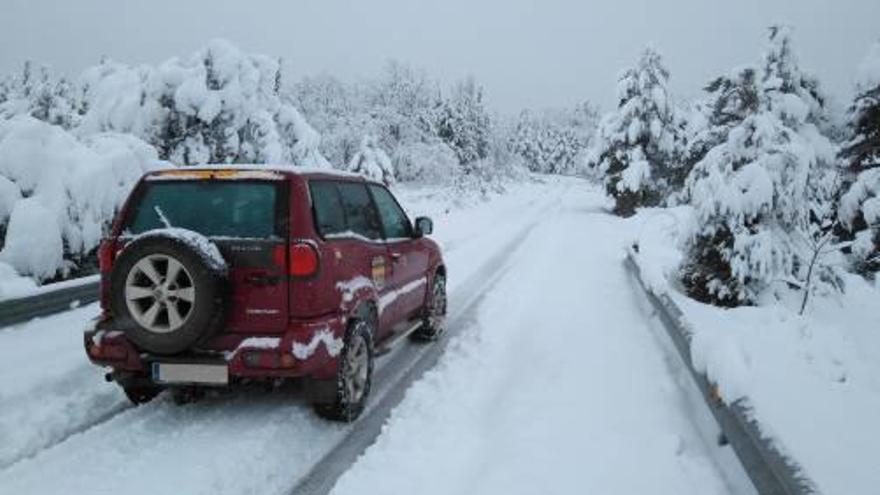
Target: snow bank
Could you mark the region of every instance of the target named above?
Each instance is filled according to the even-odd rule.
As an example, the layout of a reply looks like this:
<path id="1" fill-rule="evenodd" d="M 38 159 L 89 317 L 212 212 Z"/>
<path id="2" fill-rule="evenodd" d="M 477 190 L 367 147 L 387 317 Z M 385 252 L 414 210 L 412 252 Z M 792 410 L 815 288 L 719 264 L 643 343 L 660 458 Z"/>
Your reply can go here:
<path id="1" fill-rule="evenodd" d="M 0 261 L 7 263 L 21 274 L 31 276 L 39 281 L 66 274 L 75 264 L 75 260 L 87 254 L 97 246 L 108 223 L 127 196 L 131 188 L 144 172 L 158 167 L 155 151 L 148 145 L 131 136 L 103 132 L 81 140 L 59 127 L 50 125 L 27 116 L 20 116 L 0 123 L 0 223 L 8 219 L 5 244 L 0 252 Z"/>
<path id="2" fill-rule="evenodd" d="M 804 317 L 797 314 L 799 300 L 789 305 L 784 301 L 765 306 L 724 309 L 700 303 L 686 297 L 678 288 L 678 264 L 682 258 L 679 239 L 694 215 L 685 211 L 643 210 L 634 220 L 645 226 L 638 231 L 639 263 L 648 284 L 659 293 L 668 293 L 682 310 L 693 331 L 691 350 L 695 366 L 718 386 L 724 402 L 743 401 L 767 437 L 784 453 L 800 464 L 822 493 L 868 494 L 875 492 L 880 479 L 875 460 L 880 431 L 875 426 L 880 409 L 880 319 L 875 307 L 880 291 L 857 276 L 845 275 L 846 293 L 832 296 L 814 297 Z"/>

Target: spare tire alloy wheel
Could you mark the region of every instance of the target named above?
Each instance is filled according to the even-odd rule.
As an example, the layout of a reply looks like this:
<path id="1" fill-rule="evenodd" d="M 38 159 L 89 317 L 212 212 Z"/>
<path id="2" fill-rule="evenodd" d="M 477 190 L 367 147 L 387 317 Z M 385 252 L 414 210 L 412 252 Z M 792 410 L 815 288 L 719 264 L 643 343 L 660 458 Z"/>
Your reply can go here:
<path id="1" fill-rule="evenodd" d="M 194 243 L 158 233 L 136 239 L 123 249 L 113 266 L 110 277 L 111 293 L 110 308 L 115 321 L 114 326 L 124 331 L 139 350 L 162 355 L 170 355 L 191 349 L 215 335 L 225 322 L 226 271 L 212 265 L 200 246 L 211 244 L 206 238 Z"/>
<path id="2" fill-rule="evenodd" d="M 128 310 L 135 322 L 152 333 L 166 333 L 173 332 L 183 326 L 192 314 L 196 298 L 192 276 L 183 264 L 172 256 L 160 254 L 143 257 L 131 267 L 127 276 L 125 286 L 125 299 Z"/>

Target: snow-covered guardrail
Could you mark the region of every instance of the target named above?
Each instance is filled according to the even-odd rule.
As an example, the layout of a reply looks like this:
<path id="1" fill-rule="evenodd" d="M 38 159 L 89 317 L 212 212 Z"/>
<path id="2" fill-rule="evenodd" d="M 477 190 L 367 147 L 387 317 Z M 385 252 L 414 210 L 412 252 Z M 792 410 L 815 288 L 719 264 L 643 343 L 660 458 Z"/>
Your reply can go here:
<path id="1" fill-rule="evenodd" d="M 642 277 L 642 271 L 638 261 L 638 245 L 628 252 L 624 265 L 634 276 L 657 312 L 659 318 L 674 344 L 718 424 L 725 440 L 729 442 L 757 491 L 762 495 L 802 495 L 818 493 L 800 466 L 780 452 L 760 432 L 758 425 L 740 401 L 728 405 L 722 401 L 714 384 L 709 381 L 705 375 L 694 367 L 690 345 L 692 331 L 681 310 L 668 294 L 656 292 Z"/>
<path id="2" fill-rule="evenodd" d="M 36 293 L 0 300 L 0 327 L 4 327 L 27 321 L 31 319 L 61 312 L 71 309 L 79 305 L 86 304 L 96 301 L 99 296 L 99 284 L 98 277 L 94 276 L 60 283 L 41 289 Z"/>

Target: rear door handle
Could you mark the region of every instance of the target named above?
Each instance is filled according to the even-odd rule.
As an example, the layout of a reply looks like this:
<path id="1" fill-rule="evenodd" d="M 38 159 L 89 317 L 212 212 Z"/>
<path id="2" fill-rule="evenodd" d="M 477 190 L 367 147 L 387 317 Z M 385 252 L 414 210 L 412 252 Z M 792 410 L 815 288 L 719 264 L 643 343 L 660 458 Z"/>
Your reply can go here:
<path id="1" fill-rule="evenodd" d="M 397 252 L 392 252 L 390 255 L 391 259 L 394 261 L 398 261 L 402 256 L 402 254 Z"/>

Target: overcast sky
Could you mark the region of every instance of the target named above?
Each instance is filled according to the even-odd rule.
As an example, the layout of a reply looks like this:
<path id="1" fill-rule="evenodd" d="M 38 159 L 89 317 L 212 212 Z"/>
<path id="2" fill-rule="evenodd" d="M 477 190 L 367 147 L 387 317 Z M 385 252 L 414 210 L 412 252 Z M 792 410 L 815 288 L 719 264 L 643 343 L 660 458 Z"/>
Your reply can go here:
<path id="1" fill-rule="evenodd" d="M 695 96 L 712 75 L 759 59 L 768 24 L 783 22 L 793 26 L 797 51 L 803 66 L 821 78 L 827 89 L 841 100 L 849 97 L 856 68 L 872 42 L 880 38 L 880 0 L 485 0 L 445 0 L 433 2 L 417 0 L 303 0 L 272 1 L 246 0 L 0 0 L 0 73 L 16 70 L 25 59 L 37 60 L 71 76 L 105 56 L 132 63 L 155 63 L 176 55 L 188 55 L 210 38 L 225 37 L 245 50 L 284 57 L 298 76 L 326 72 L 346 80 L 375 76 L 387 59 L 396 58 L 420 66 L 446 83 L 471 74 L 485 86 L 491 106 L 502 111 L 568 105 L 587 99 L 607 108 L 613 105 L 615 79 L 621 69 L 633 63 L 643 46 L 650 42 L 660 49 L 672 74 L 672 91 L 684 98 Z"/>

